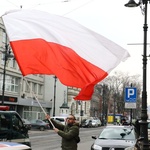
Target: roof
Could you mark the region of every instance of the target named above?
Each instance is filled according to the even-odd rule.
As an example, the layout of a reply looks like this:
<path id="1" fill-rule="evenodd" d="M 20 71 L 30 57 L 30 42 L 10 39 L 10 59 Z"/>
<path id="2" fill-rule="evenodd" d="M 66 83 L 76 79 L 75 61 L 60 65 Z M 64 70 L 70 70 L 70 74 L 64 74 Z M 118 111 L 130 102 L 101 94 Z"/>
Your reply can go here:
<path id="1" fill-rule="evenodd" d="M 110 126 L 106 126 L 106 128 L 135 128 L 132 126 L 125 126 L 119 125 L 121 126 L 117 125 L 112 125 Z"/>

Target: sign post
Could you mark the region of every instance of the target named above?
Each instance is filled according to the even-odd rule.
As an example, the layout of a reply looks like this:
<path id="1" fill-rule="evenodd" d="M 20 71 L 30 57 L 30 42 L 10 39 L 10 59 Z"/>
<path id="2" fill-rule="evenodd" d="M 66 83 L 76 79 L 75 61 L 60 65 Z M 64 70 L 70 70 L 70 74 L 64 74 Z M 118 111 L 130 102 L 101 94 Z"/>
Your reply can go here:
<path id="1" fill-rule="evenodd" d="M 124 99 L 125 103 L 125 108 L 130 109 L 136 109 L 136 105 L 137 95 L 137 89 L 134 87 L 126 87 L 125 90 L 125 95 Z"/>
<path id="2" fill-rule="evenodd" d="M 136 109 L 136 105 L 137 95 L 137 90 L 134 86 L 133 88 L 131 83 L 131 87 L 126 87 L 125 90 L 125 99 L 124 97 L 125 103 L 125 108 L 130 109 L 131 109 L 130 114 L 130 123 L 132 123 L 132 109 Z"/>

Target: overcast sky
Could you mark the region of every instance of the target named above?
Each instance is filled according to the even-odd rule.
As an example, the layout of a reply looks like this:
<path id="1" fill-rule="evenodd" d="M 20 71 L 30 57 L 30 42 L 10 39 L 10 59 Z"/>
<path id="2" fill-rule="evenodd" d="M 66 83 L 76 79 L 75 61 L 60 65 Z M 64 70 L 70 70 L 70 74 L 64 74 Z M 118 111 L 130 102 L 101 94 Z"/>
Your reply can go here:
<path id="1" fill-rule="evenodd" d="M 108 0 L 110 1 L 104 0 L 0 0 L 1 3 L 0 8 L 0 15 L 4 14 L 7 11 L 14 9 L 19 9 L 21 5 L 23 9 L 36 9 L 46 11 L 50 13 L 56 14 L 70 18 L 75 20 L 81 24 L 95 31 L 116 43 L 128 50 L 131 56 L 129 59 L 122 63 L 115 69 L 113 71 L 120 70 L 124 72 L 127 72 L 133 75 L 136 74 L 140 74 L 142 77 L 142 63 L 143 45 L 137 45 L 139 43 L 143 43 L 143 30 L 144 18 L 139 7 L 135 8 L 128 8 L 124 6 L 129 0 Z M 150 72 L 149 57 L 148 59 L 148 65 L 147 69 L 148 75 L 147 73 L 148 80 L 147 85 L 150 87 Z M 148 24 L 150 27 L 150 6 L 148 9 Z M 147 51 L 148 56 L 150 53 L 150 47 L 148 44 Z M 150 96 L 150 89 L 147 87 L 148 95 L 148 99 Z M 133 43 L 137 44 L 135 45 L 127 45 Z M 150 105 L 150 98 L 148 102 Z M 148 38 L 149 36 L 149 30 L 148 32 Z M 139 1 L 134 0 L 137 2 Z M 149 44 L 149 37 L 148 42 Z"/>

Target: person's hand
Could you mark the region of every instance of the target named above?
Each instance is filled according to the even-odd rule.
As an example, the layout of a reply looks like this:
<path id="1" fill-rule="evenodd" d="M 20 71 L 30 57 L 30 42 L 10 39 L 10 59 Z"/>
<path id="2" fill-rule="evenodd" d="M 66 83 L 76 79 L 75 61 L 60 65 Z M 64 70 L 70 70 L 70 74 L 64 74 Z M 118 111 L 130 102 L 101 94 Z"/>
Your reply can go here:
<path id="1" fill-rule="evenodd" d="M 55 128 L 53 128 L 56 133 L 60 130 L 59 129 Z"/>
<path id="2" fill-rule="evenodd" d="M 51 120 L 50 119 L 50 115 L 47 114 L 45 117 L 45 119 Z"/>

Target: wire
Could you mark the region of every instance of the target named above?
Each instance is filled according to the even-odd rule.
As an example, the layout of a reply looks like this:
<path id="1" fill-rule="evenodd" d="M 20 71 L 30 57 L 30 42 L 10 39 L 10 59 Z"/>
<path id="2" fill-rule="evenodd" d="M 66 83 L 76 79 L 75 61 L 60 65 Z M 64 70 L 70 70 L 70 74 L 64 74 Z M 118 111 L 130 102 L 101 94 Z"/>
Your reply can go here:
<path id="1" fill-rule="evenodd" d="M 8 0 L 5 0 L 9 3 L 10 3 L 18 8 L 19 6 L 14 3 L 13 3 Z"/>
<path id="2" fill-rule="evenodd" d="M 96 0 L 88 0 L 88 1 L 82 4 L 75 8 L 64 14 L 61 16 L 65 16 L 83 7 Z M 60 2 L 56 1 L 55 2 L 43 3 L 39 3 L 31 6 L 30 9 L 33 8 L 37 7 L 38 6 L 51 4 L 55 3 L 55 4 Z M 14 3 L 13 4 L 10 0 L 6 0 L 7 2 L 12 4 L 13 5 L 18 8 L 18 7 L 22 8 L 24 6 L 21 5 L 19 6 Z M 66 0 L 68 1 L 64 0 L 62 1 L 65 2 L 69 2 L 72 0 Z M 80 1 L 81 1 L 82 0 L 80 0 Z"/>
<path id="3" fill-rule="evenodd" d="M 62 15 L 63 16 L 67 15 L 85 6 L 94 1 L 95 0 L 89 0 L 89 1 L 79 6 L 68 12 Z"/>

